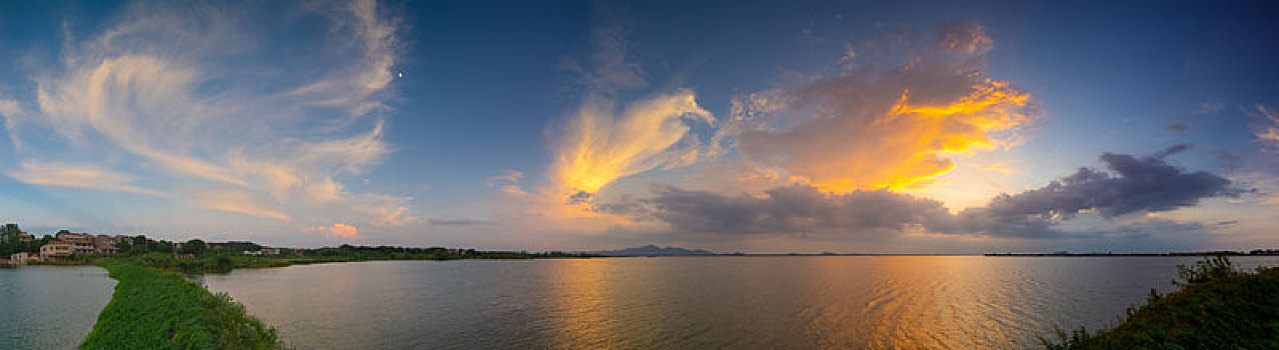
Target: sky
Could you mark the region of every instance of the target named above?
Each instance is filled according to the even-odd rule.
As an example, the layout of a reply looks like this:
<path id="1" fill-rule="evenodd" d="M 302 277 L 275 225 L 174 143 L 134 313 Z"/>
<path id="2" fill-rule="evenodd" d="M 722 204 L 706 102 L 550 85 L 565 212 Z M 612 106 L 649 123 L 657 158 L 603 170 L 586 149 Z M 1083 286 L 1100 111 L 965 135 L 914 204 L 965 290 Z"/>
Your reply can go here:
<path id="1" fill-rule="evenodd" d="M 249 240 L 273 246 L 314 247 L 340 244 L 438 246 L 525 250 L 595 250 L 654 244 L 735 252 L 968 253 L 1059 250 L 1133 252 L 1274 248 L 1279 237 L 1279 20 L 1274 2 L 1170 2 L 1156 7 L 1111 3 L 774 1 L 511 2 L 362 0 L 242 2 L 6 2 L 0 11 L 0 219 L 41 235 L 63 229 L 170 239 Z"/>

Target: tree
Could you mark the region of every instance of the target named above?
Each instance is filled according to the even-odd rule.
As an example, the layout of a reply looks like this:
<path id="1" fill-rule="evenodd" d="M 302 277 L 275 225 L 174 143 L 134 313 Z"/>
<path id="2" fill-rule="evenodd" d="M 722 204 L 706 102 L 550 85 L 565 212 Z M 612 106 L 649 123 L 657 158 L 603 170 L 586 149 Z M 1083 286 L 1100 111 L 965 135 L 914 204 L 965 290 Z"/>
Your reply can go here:
<path id="1" fill-rule="evenodd" d="M 18 241 L 16 235 L 11 238 L 9 233 L 0 234 L 0 258 L 6 258 L 7 260 L 8 255 L 13 253 L 17 249 Z"/>
<path id="2" fill-rule="evenodd" d="M 156 241 L 152 240 L 147 243 L 149 251 L 165 253 L 170 253 L 174 252 L 173 242 L 168 241 L 164 240 Z"/>
<path id="3" fill-rule="evenodd" d="M 11 254 L 17 252 L 23 244 L 20 240 L 18 234 L 22 232 L 18 225 L 13 223 L 8 223 L 0 227 L 0 258 L 6 258 Z"/>
<path id="4" fill-rule="evenodd" d="M 133 238 L 132 247 L 136 250 L 142 252 L 148 252 L 150 251 L 148 243 L 148 238 L 144 235 L 140 235 Z"/>
<path id="5" fill-rule="evenodd" d="M 49 242 L 56 239 L 51 235 L 44 235 L 41 239 L 37 240 L 33 240 L 31 247 L 30 245 L 31 250 L 30 251 L 34 253 L 38 253 L 41 247 L 42 247 Z"/>
<path id="6" fill-rule="evenodd" d="M 125 240 L 119 241 L 116 245 L 117 251 L 120 253 L 130 253 L 132 250 L 132 245 L 131 240 Z"/>
<path id="7" fill-rule="evenodd" d="M 192 254 L 198 256 L 202 255 L 206 248 L 206 244 L 204 241 L 197 238 L 198 239 L 192 239 L 182 244 L 179 253 L 184 254 Z"/>

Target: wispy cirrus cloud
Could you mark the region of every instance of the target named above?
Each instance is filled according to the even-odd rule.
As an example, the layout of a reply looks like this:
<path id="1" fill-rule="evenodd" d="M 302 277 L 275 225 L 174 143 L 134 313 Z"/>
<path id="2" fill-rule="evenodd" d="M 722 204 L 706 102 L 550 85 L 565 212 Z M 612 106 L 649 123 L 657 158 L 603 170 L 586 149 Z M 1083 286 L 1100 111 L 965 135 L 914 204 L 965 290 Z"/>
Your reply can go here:
<path id="1" fill-rule="evenodd" d="M 131 5 L 100 31 L 82 40 L 66 34 L 60 61 L 32 72 L 36 110 L 6 119 L 11 135 L 18 126 L 48 130 L 63 143 L 22 149 L 23 168 L 9 175 L 30 184 L 165 195 L 198 207 L 300 223 L 341 221 L 378 226 L 403 225 L 417 220 L 407 207 L 410 197 L 350 191 L 343 179 L 367 172 L 393 151 L 382 136 L 386 127 L 383 118 L 398 52 L 398 21 L 382 12 L 375 0 L 351 2 L 320 2 L 268 9 L 249 4 L 241 6 L 195 3 L 187 4 Z M 308 45 L 279 45 L 281 40 L 296 40 L 288 34 L 298 31 L 302 22 L 327 24 Z M 145 190 L 126 183 L 154 183 Z M 98 155 L 96 164 L 85 162 L 86 155 Z M 72 168 L 49 164 L 84 163 Z M 272 16 L 270 21 L 252 20 Z"/>
<path id="2" fill-rule="evenodd" d="M 638 66 L 627 53 L 627 25 L 621 22 L 594 28 L 593 41 L 595 53 L 591 58 L 590 71 L 576 64 L 567 65 L 582 75 L 585 86 L 581 103 L 558 128 L 552 128 L 550 142 L 554 158 L 548 173 L 551 188 L 545 191 L 565 202 L 577 203 L 587 201 L 596 193 L 618 179 L 652 169 L 679 167 L 695 162 L 700 152 L 700 143 L 690 132 L 690 123 L 715 124 L 712 114 L 698 105 L 695 92 L 686 88 L 661 91 L 626 102 L 620 101 L 619 94 L 647 85 Z"/>
<path id="3" fill-rule="evenodd" d="M 689 129 L 684 120 L 693 120 L 713 124 L 711 114 L 697 105 L 694 94 L 686 89 L 670 93 L 663 93 L 633 102 L 618 114 L 613 114 L 616 107 L 614 100 L 595 95 L 588 96 L 563 133 L 556 141 L 554 162 L 551 166 L 551 177 L 556 184 L 557 192 L 568 195 L 593 194 L 617 179 L 651 169 L 673 167 L 690 164 L 696 161 L 698 149 L 691 147 L 676 147 L 683 140 L 687 140 Z"/>
<path id="4" fill-rule="evenodd" d="M 1255 135 L 1258 140 L 1271 150 L 1279 151 L 1279 111 L 1272 110 L 1269 106 L 1259 104 L 1255 106 L 1255 110 L 1252 114 L 1260 119 L 1260 123 L 1255 129 Z"/>
<path id="5" fill-rule="evenodd" d="M 131 184 L 137 180 L 135 177 L 113 171 L 104 167 L 92 164 L 72 164 L 31 161 L 22 162 L 18 169 L 5 172 L 8 176 L 25 183 L 35 185 L 87 189 L 100 191 L 123 192 L 153 196 L 163 196 L 161 192 L 141 187 Z"/>

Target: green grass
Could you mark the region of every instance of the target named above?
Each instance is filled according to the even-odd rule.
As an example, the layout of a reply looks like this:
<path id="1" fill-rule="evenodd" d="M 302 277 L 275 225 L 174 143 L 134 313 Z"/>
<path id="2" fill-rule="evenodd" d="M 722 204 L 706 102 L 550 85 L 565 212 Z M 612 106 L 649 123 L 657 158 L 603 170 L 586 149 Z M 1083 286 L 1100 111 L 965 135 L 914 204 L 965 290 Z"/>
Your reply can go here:
<path id="1" fill-rule="evenodd" d="M 283 349 L 275 330 L 245 312 L 244 308 L 225 294 L 214 294 L 197 284 L 187 281 L 175 273 L 144 267 L 135 264 L 118 262 L 104 264 L 111 276 L 119 281 L 112 299 L 99 315 L 97 324 L 81 345 L 81 349 Z"/>
<path id="2" fill-rule="evenodd" d="M 1091 335 L 1082 327 L 1069 333 L 1059 329 L 1057 342 L 1044 340 L 1045 347 L 1051 349 L 1279 349 L 1279 268 L 1258 268 L 1255 272 L 1239 271 L 1225 258 L 1210 258 L 1198 263 L 1192 268 L 1179 267 L 1181 278 L 1177 283 L 1183 288 L 1170 294 L 1161 296 L 1153 291 L 1147 303 L 1139 308 L 1129 310 L 1126 320 L 1115 328 Z"/>

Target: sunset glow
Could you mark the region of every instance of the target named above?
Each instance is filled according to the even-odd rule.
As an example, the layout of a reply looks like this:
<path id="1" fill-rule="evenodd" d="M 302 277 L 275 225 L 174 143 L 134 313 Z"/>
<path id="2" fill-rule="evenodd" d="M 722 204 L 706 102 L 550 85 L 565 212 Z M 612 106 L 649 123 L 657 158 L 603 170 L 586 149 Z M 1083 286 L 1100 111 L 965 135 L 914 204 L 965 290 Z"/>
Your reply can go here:
<path id="1" fill-rule="evenodd" d="M 69 5 L 25 4 L 0 14 L 0 102 L 0 211 L 6 220 L 40 232 L 61 230 L 259 242 L 310 247 L 347 244 L 584 250 L 655 244 L 750 252 L 894 252 L 967 253 L 1024 249 L 1099 250 L 1240 249 L 1273 242 L 1279 173 L 1279 106 L 1270 22 L 1257 20 L 1248 4 L 1152 13 L 1134 7 L 1048 6 L 1041 4 L 932 4 L 901 9 L 874 3 L 628 4 L 488 5 L 361 0 L 316 3 L 190 4 L 112 2 Z M 1138 31 L 1123 19 L 1145 17 Z"/>

